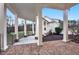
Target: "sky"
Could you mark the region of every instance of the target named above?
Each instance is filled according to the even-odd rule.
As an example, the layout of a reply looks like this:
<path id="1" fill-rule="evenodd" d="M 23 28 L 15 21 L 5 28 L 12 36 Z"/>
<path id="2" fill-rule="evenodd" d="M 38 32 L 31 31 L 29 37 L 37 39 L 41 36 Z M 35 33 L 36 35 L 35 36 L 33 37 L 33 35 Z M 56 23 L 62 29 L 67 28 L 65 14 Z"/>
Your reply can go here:
<path id="1" fill-rule="evenodd" d="M 43 15 L 51 18 L 63 20 L 63 11 L 49 8 L 44 8 L 43 7 L 42 12 Z M 78 4 L 74 6 L 68 10 L 68 20 L 78 20 L 79 18 L 79 4 Z M 14 20 L 15 20 L 15 16 L 14 15 L 11 11 L 7 9 L 7 11 L 6 15 L 10 17 Z M 19 24 L 22 24 L 20 23 L 24 20 L 20 18 L 19 18 Z M 28 21 L 28 23 L 33 23 L 30 21 Z"/>
<path id="2" fill-rule="evenodd" d="M 47 16 L 51 18 L 54 18 L 58 19 L 63 20 L 63 11 L 54 9 L 48 8 L 44 8 L 42 12 L 43 14 L 43 15 Z M 71 20 L 78 20 L 79 18 L 79 4 L 76 5 L 72 7 L 68 10 L 68 19 Z"/>
<path id="3" fill-rule="evenodd" d="M 74 7 L 70 8 L 68 16 L 69 16 L 69 19 L 74 20 L 79 20 L 79 4 L 75 5 Z"/>

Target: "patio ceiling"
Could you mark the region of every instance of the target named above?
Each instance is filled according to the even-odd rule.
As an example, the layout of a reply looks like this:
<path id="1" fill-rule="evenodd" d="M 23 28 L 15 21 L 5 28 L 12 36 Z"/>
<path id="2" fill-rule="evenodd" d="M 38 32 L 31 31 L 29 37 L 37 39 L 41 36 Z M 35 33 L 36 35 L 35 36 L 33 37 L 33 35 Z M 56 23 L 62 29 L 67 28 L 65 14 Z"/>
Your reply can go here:
<path id="1" fill-rule="evenodd" d="M 18 17 L 20 17 L 26 19 L 33 19 L 31 20 L 35 19 L 36 13 L 36 8 L 39 4 L 40 5 L 44 8 L 44 7 L 51 8 L 55 9 L 62 10 L 68 9 L 75 5 L 75 3 L 9 3 L 8 5 L 7 3 L 7 7 L 14 13 L 17 13 Z"/>

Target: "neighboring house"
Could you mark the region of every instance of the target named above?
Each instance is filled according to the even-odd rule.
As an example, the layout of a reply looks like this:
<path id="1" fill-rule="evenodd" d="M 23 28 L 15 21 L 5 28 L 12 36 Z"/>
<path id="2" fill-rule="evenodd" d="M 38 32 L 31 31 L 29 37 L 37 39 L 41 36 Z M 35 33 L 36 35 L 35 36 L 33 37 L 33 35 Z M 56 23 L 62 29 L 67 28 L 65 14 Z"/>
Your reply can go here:
<path id="1" fill-rule="evenodd" d="M 43 20 L 45 20 L 44 24 L 46 22 L 47 22 L 47 26 L 46 31 L 44 27 L 44 33 L 49 32 L 51 30 L 53 34 L 55 32 L 55 28 L 60 26 L 59 20 L 57 19 L 52 19 L 46 16 L 43 16 Z M 45 28 L 45 25 L 44 26 Z"/>
<path id="2" fill-rule="evenodd" d="M 63 21 L 58 19 L 52 19 L 46 16 L 44 16 L 42 17 L 44 21 L 43 30 L 43 34 L 49 32 L 51 30 L 53 34 L 55 32 L 55 28 L 58 27 L 64 28 L 63 27 Z M 68 22 L 68 26 L 69 30 L 68 28 L 68 34 L 72 34 L 72 29 L 73 27 L 76 28 L 74 27 L 78 26 L 79 23 L 78 21 L 73 20 L 69 20 Z M 62 35 L 63 33 L 63 29 L 61 33 Z M 47 22 L 47 26 L 46 28 L 46 24 Z M 76 24 L 76 26 L 74 26 L 75 24 Z M 78 24 L 77 24 L 77 23 L 78 23 Z"/>
<path id="3" fill-rule="evenodd" d="M 58 27 L 59 27 L 60 23 L 56 21 L 51 21 L 53 22 L 49 22 L 47 26 L 47 32 L 51 30 L 53 34 L 55 32 L 55 28 Z"/>

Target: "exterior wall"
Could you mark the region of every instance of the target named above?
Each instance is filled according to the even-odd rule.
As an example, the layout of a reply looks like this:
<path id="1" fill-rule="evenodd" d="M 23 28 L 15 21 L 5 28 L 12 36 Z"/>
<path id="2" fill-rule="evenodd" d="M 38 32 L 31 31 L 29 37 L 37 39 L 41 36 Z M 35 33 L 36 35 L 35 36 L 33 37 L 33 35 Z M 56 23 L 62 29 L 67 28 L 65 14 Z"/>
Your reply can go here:
<path id="1" fill-rule="evenodd" d="M 56 21 L 53 21 L 47 17 L 44 17 L 44 20 L 46 21 L 46 19 L 48 24 L 47 24 L 47 28 L 46 28 L 46 25 L 43 25 L 45 27 L 43 28 L 43 33 L 42 34 L 49 32 L 51 29 L 53 34 L 55 32 L 55 27 L 61 27 L 62 28 L 63 27 L 63 21 L 61 21 L 59 22 L 59 20 L 52 19 Z M 72 31 L 68 28 L 68 34 L 72 34 Z M 63 29 L 62 31 L 61 34 L 63 34 Z M 73 24 L 70 22 L 68 24 Z M 44 28 L 46 28 L 46 30 L 44 30 Z M 48 21 L 48 20 L 51 20 L 51 21 Z M 49 23 L 48 23 L 49 22 Z"/>
<path id="2" fill-rule="evenodd" d="M 50 31 L 51 29 L 53 34 L 55 32 L 55 28 L 60 26 L 60 23 L 56 22 L 53 23 L 48 23 L 47 25 L 47 29 L 43 31 L 45 32 L 43 33 L 46 33 Z M 72 34 L 72 32 L 69 28 L 68 30 L 68 34 Z M 61 33 L 62 35 L 63 33 L 63 29 Z M 45 28 L 46 28 L 45 24 L 44 27 Z"/>
<path id="3" fill-rule="evenodd" d="M 51 30 L 52 30 L 52 33 L 56 32 L 55 31 L 55 27 L 59 27 L 60 24 L 56 22 L 52 23 L 48 23 L 47 28 L 47 32 Z"/>
<path id="4" fill-rule="evenodd" d="M 43 23 L 42 30 L 43 28 L 42 32 L 43 30 L 42 34 L 48 33 L 47 32 L 47 23 L 49 23 L 45 20 L 43 20 Z"/>

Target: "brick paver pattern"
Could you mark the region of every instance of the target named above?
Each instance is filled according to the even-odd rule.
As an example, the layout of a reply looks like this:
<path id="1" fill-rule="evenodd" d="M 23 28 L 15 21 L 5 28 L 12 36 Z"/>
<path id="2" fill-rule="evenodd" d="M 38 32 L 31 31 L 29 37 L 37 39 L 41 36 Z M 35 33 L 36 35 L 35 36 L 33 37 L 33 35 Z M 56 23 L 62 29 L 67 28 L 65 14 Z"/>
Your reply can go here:
<path id="1" fill-rule="evenodd" d="M 10 46 L 6 51 L 1 53 L 1 55 L 78 55 L 79 53 L 79 44 L 77 43 L 72 42 L 68 42 L 66 43 L 61 40 L 57 40 L 55 41 L 51 41 L 43 42 L 43 45 L 41 46 L 37 46 L 37 44 L 32 43 L 34 44 L 26 44 L 22 45 Z"/>

